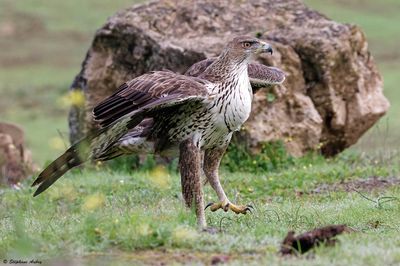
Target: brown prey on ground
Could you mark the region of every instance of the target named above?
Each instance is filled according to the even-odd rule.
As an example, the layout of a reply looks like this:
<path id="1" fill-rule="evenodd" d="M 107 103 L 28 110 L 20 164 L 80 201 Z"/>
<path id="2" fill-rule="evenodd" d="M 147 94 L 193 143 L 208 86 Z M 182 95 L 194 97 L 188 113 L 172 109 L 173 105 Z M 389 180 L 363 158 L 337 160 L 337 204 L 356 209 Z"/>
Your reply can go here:
<path id="1" fill-rule="evenodd" d="M 145 74 L 125 83 L 113 94 L 104 100 L 93 109 L 94 117 L 102 127 L 89 133 L 86 137 L 74 144 L 63 154 L 43 170 L 32 185 L 40 185 L 33 196 L 39 195 L 70 169 L 88 161 L 106 161 L 122 155 L 137 153 L 147 153 L 168 154 L 179 151 L 179 167 L 181 178 L 183 196 L 188 208 L 194 203 L 198 224 L 201 229 L 206 227 L 202 186 L 201 180 L 202 166 L 207 179 L 219 198 L 219 202 L 208 204 L 213 212 L 219 209 L 246 214 L 250 209 L 249 205 L 235 205 L 226 196 L 219 179 L 218 170 L 221 159 L 231 139 L 233 132 L 238 131 L 250 115 L 253 92 L 259 88 L 282 83 L 286 77 L 280 69 L 248 62 L 252 55 L 262 53 L 272 53 L 272 47 L 263 41 L 249 36 L 239 36 L 229 41 L 219 57 L 205 60 L 195 64 L 183 75 L 167 71 L 156 71 Z"/>

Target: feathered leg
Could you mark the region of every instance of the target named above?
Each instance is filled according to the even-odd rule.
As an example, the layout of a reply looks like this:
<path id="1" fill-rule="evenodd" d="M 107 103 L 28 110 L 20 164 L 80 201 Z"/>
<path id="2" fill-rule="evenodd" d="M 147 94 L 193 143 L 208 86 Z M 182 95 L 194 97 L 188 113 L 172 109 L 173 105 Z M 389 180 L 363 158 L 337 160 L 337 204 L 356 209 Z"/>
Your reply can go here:
<path id="1" fill-rule="evenodd" d="M 183 195 L 186 205 L 190 208 L 194 201 L 197 220 L 198 226 L 202 229 L 206 228 L 206 221 L 205 219 L 203 195 L 201 179 L 201 152 L 199 148 L 195 145 L 191 139 L 185 141 L 180 144 L 179 169 L 180 169 L 182 190 Z"/>
<path id="2" fill-rule="evenodd" d="M 225 212 L 229 209 L 238 214 L 240 213 L 245 214 L 249 211 L 251 211 L 252 205 L 240 206 L 231 203 L 227 197 L 223 189 L 219 179 L 219 175 L 218 171 L 220 164 L 222 158 L 225 152 L 226 146 L 221 148 L 217 148 L 206 150 L 204 158 L 204 163 L 203 168 L 206 176 L 211 186 L 216 192 L 219 199 L 219 203 L 209 203 L 206 207 L 210 207 L 211 211 L 215 211 L 222 208 Z"/>

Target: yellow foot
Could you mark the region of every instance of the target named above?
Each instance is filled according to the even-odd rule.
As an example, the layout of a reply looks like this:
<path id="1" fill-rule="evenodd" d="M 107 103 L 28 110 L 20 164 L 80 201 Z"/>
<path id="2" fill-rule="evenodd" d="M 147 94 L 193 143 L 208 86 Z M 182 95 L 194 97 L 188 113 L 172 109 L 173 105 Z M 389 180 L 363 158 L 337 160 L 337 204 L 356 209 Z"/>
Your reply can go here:
<path id="1" fill-rule="evenodd" d="M 214 212 L 219 209 L 223 209 L 226 213 L 229 209 L 237 214 L 245 214 L 248 212 L 252 212 L 252 209 L 254 209 L 252 205 L 235 205 L 229 202 L 221 202 L 217 203 L 209 203 L 205 208 L 206 210 L 209 206 L 212 212 Z"/>

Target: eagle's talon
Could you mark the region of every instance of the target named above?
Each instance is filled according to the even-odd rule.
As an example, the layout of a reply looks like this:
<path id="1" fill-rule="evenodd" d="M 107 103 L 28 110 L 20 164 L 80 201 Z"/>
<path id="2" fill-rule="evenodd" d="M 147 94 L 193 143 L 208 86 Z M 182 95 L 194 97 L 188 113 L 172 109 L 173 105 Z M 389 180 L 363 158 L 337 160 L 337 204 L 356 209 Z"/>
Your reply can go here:
<path id="1" fill-rule="evenodd" d="M 215 203 L 211 202 L 209 203 L 208 203 L 204 209 L 205 210 L 209 207 L 213 205 Z"/>
<path id="2" fill-rule="evenodd" d="M 210 202 L 210 204 L 209 202 L 205 208 L 206 210 L 209 206 L 211 208 L 209 209 L 213 212 L 214 212 L 219 209 L 222 208 L 224 211 L 225 209 L 226 208 L 222 207 L 222 203 L 221 202 L 219 203 Z"/>
<path id="3" fill-rule="evenodd" d="M 229 209 L 230 204 L 228 202 L 223 208 L 223 209 L 226 213 Z"/>
<path id="4" fill-rule="evenodd" d="M 244 214 L 248 214 L 246 213 L 248 212 L 252 213 L 252 209 L 248 207 L 246 207 L 245 211 L 244 209 Z"/>
<path id="5" fill-rule="evenodd" d="M 222 202 L 216 203 L 212 202 L 208 204 L 207 205 L 205 208 L 206 210 L 209 206 L 212 212 L 218 211 L 216 210 L 221 209 L 226 212 L 229 210 L 230 210 L 236 213 L 237 214 L 247 214 L 247 212 L 253 213 L 252 212 L 252 210 L 255 208 L 251 205 L 247 205 L 241 206 L 235 205 L 229 202 L 225 204 L 226 203 Z"/>
<path id="6" fill-rule="evenodd" d="M 240 206 L 239 204 L 239 206 L 231 204 L 230 209 L 237 214 L 247 214 L 247 212 L 253 213 L 252 212 L 252 210 L 253 206 L 249 205 Z"/>

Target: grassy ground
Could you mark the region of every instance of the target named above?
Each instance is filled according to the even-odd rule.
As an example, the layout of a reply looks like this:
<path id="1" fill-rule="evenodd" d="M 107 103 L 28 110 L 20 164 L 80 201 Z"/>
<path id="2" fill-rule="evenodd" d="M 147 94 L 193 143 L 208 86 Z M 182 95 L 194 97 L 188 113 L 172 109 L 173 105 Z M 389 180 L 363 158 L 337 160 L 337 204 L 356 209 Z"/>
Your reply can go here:
<path id="1" fill-rule="evenodd" d="M 33 191 L 28 185 L 33 180 L 27 180 L 20 190 L 0 189 L 0 259 L 37 258 L 48 264 L 74 259 L 78 263 L 98 265 L 152 262 L 211 263 L 211 257 L 226 254 L 232 264 L 333 265 L 377 265 L 400 264 L 399 210 L 400 189 L 394 187 L 376 192 L 361 192 L 374 201 L 384 196 L 394 197 L 392 201 L 380 205 L 368 200 L 358 193 L 335 192 L 309 193 L 320 185 L 375 176 L 390 177 L 399 175 L 400 165 L 398 157 L 391 158 L 391 151 L 397 152 L 400 127 L 399 109 L 400 93 L 398 89 L 400 66 L 398 44 L 400 40 L 400 29 L 397 24 L 400 18 L 400 5 L 397 0 L 374 1 L 309 0 L 305 2 L 336 20 L 359 24 L 366 32 L 373 55 L 384 77 L 386 95 L 392 103 L 392 108 L 386 117 L 364 137 L 356 147 L 332 160 L 325 160 L 317 156 L 298 160 L 284 165 L 276 172 L 253 174 L 224 172 L 223 185 L 233 202 L 254 204 L 255 210 L 252 215 L 241 216 L 220 212 L 207 214 L 209 225 L 222 229 L 223 233 L 214 235 L 197 233 L 193 213 L 183 208 L 180 192 L 179 178 L 176 173 L 168 173 L 163 170 L 131 173 L 91 169 L 69 173 L 44 195 L 32 200 Z M 40 165 L 55 157 L 65 147 L 58 137 L 67 135 L 66 108 L 60 102 L 78 69 L 95 30 L 115 11 L 131 4 L 130 0 L 47 1 L 43 0 L 26 0 L 22 1 L 0 0 L 0 119 L 24 125 L 29 146 Z M 288 230 L 302 231 L 332 223 L 346 223 L 357 232 L 341 236 L 339 246 L 318 248 L 312 255 L 284 259 L 277 255 L 279 244 Z M 207 187 L 207 201 L 215 200 L 215 194 Z"/>
<path id="2" fill-rule="evenodd" d="M 132 173 L 92 169 L 68 174 L 44 195 L 32 200 L 33 189 L 26 185 L 20 190 L 3 190 L 0 199 L 0 232 L 0 258 L 34 258 L 49 263 L 55 258 L 73 257 L 86 263 L 109 260 L 123 264 L 127 261 L 151 262 L 156 256 L 160 256 L 159 260 L 168 263 L 180 261 L 188 263 L 199 262 L 211 262 L 212 258 L 221 254 L 228 255 L 230 262 L 257 264 L 261 262 L 275 265 L 308 264 L 317 265 L 387 265 L 400 263 L 399 233 L 400 209 L 400 189 L 393 187 L 385 191 L 364 194 L 373 200 L 383 196 L 394 197 L 394 201 L 378 205 L 355 192 L 349 193 L 343 191 L 315 193 L 317 185 L 369 176 L 389 176 L 400 173 L 398 167 L 365 165 L 362 157 L 342 157 L 329 161 L 314 158 L 315 165 L 299 162 L 288 169 L 272 173 L 255 175 L 246 173 L 224 174 L 223 185 L 233 202 L 250 203 L 256 208 L 252 215 L 238 216 L 231 213 L 217 212 L 206 212 L 209 225 L 223 231 L 217 234 L 197 233 L 194 213 L 183 208 L 179 185 L 179 177 L 160 168 L 146 172 Z M 339 237 L 341 243 L 334 247 L 321 247 L 310 255 L 296 258 L 283 258 L 278 255 L 279 245 L 289 229 L 300 232 L 324 225 L 345 223 L 357 232 Z M 206 200 L 211 201 L 217 198 L 207 185 Z M 188 250 L 190 257 L 184 257 Z"/>

